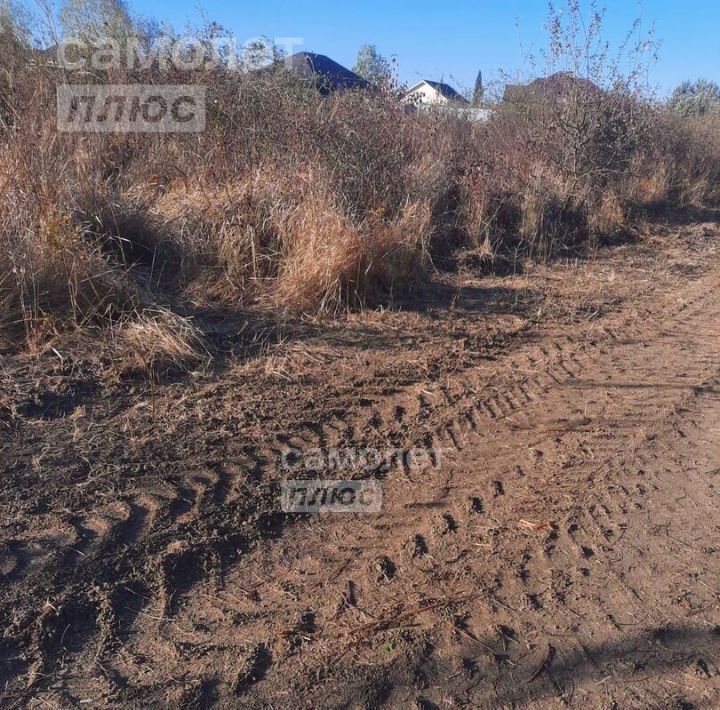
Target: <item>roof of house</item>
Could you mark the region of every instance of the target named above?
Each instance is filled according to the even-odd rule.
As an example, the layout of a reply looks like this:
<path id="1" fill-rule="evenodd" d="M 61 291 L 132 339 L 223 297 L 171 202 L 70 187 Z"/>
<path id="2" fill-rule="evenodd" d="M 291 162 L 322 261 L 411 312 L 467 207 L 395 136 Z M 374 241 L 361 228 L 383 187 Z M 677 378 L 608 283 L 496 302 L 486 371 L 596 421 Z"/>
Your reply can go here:
<path id="1" fill-rule="evenodd" d="M 423 84 L 427 84 L 437 91 L 440 94 L 450 101 L 464 104 L 468 103 L 466 99 L 450 85 L 445 83 L 429 80 L 422 80 L 408 90 L 406 95 L 409 94 Z"/>
<path id="2" fill-rule="evenodd" d="M 578 88 L 592 92 L 600 92 L 601 90 L 598 86 L 588 79 L 578 77 L 570 72 L 558 72 L 547 77 L 538 78 L 528 84 L 510 84 L 506 85 L 503 98 L 503 102 L 516 103 L 521 103 L 529 100 L 541 98 L 559 98 L 567 95 L 573 90 Z"/>
<path id="3" fill-rule="evenodd" d="M 315 81 L 319 89 L 323 92 L 352 89 L 363 89 L 369 87 L 369 83 L 357 74 L 339 64 L 327 56 L 310 52 L 299 52 L 289 57 L 286 61 L 286 65 L 290 70 L 307 79 Z"/>

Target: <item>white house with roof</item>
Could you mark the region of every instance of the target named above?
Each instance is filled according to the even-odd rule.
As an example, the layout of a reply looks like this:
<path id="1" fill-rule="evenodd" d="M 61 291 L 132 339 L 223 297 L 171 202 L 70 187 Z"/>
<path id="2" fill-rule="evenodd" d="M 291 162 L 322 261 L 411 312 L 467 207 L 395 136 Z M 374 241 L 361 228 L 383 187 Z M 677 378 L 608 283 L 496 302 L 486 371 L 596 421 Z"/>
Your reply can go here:
<path id="1" fill-rule="evenodd" d="M 414 110 L 425 111 L 429 110 L 447 112 L 464 119 L 483 122 L 489 119 L 491 113 L 488 109 L 472 107 L 466 98 L 448 84 L 429 80 L 423 80 L 406 90 L 402 98 L 403 102 L 411 106 Z"/>
<path id="2" fill-rule="evenodd" d="M 450 105 L 461 106 L 468 106 L 468 101 L 450 85 L 445 83 L 428 80 L 422 80 L 407 90 L 404 95 L 403 100 L 407 103 L 418 105 L 423 105 L 446 106 Z"/>

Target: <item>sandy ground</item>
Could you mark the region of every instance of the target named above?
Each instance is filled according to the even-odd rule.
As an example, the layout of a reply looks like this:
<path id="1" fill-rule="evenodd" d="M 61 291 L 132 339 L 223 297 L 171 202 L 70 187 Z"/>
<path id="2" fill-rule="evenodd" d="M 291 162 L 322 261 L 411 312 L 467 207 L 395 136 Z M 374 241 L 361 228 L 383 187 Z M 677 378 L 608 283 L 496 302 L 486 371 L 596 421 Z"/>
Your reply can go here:
<path id="1" fill-rule="evenodd" d="M 720 295 L 720 216 L 707 211 L 685 222 L 648 226 L 639 242 L 605 249 L 590 259 L 557 263 L 508 277 L 442 276 L 410 302 L 332 322 L 290 324 L 272 345 L 248 344 L 248 330 L 230 316 L 204 314 L 220 354 L 210 368 L 153 382 L 119 377 L 111 355 L 62 340 L 32 356 L 5 355 L 0 372 L 0 704 L 4 707 L 240 707 L 263 708 L 644 707 L 711 708 L 720 705 Z M 281 464 L 287 451 L 367 449 L 435 449 L 443 454 L 422 470 L 396 464 L 329 478 L 372 476 L 383 485 L 383 510 L 375 514 L 286 515 L 280 511 L 280 481 L 291 476 Z"/>

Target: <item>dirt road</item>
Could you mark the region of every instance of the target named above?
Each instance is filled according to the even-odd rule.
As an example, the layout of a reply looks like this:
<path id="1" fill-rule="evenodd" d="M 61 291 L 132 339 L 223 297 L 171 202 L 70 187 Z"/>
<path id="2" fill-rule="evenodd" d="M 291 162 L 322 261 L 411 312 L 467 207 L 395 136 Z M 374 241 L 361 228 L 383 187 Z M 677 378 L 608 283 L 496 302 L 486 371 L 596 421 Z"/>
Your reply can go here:
<path id="1" fill-rule="evenodd" d="M 693 223 L 650 228 L 641 242 L 607 250 L 592 261 L 543 267 L 523 276 L 438 282 L 413 304 L 332 324 L 297 324 L 295 337 L 262 353 L 240 351 L 227 321 L 216 336 L 228 354 L 213 370 L 158 384 L 115 381 L 102 357 L 81 359 L 58 347 L 35 358 L 7 358 L 1 380 L 0 592 L 0 697 L 4 706 L 121 706 L 334 707 L 717 707 L 720 703 L 720 315 L 720 219 L 707 213 Z M 359 447 L 438 448 L 442 460 L 420 472 L 399 465 L 374 472 L 383 485 L 384 509 L 377 515 L 287 516 L 278 511 L 283 451 Z"/>

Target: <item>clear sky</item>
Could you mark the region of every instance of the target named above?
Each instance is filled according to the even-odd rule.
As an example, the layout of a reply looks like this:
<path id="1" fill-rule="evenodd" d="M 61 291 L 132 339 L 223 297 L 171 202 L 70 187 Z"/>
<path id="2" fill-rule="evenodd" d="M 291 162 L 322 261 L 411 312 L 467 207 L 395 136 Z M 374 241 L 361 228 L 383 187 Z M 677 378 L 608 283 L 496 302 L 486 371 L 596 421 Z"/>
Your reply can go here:
<path id="1" fill-rule="evenodd" d="M 487 82 L 501 77 L 500 69 L 510 75 L 527 74 L 531 71 L 522 58 L 544 46 L 543 26 L 548 13 L 545 0 L 416 0 L 412 2 L 392 2 L 388 0 L 325 1 L 279 0 L 130 0 L 130 5 L 138 14 L 170 22 L 176 30 L 182 30 L 188 21 L 197 25 L 203 16 L 220 23 L 235 35 L 239 43 L 258 36 L 303 38 L 302 49 L 328 55 L 351 69 L 358 49 L 364 43 L 375 43 L 383 54 L 397 57 L 399 79 L 411 83 L 422 78 L 443 79 L 462 89 L 472 88 L 478 69 L 482 69 Z M 600 0 L 599 5 L 607 7 L 606 36 L 611 41 L 621 41 L 637 16 L 642 18 L 643 26 L 648 29 L 654 24 L 657 37 L 662 41 L 659 59 L 652 73 L 653 82 L 665 93 L 684 79 L 708 78 L 720 82 L 720 0 L 644 0 L 641 5 L 633 0 Z"/>

